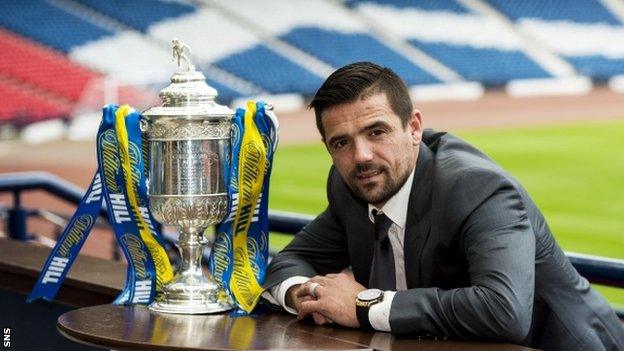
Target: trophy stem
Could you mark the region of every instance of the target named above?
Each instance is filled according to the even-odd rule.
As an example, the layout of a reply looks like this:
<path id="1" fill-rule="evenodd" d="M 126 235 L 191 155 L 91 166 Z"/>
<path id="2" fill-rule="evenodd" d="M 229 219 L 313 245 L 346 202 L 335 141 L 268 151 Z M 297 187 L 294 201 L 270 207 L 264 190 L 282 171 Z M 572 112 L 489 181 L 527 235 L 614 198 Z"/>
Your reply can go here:
<path id="1" fill-rule="evenodd" d="M 203 314 L 223 312 L 233 308 L 228 296 L 219 285 L 204 276 L 201 263 L 203 249 L 207 242 L 203 235 L 203 231 L 196 228 L 180 228 L 180 235 L 177 245 L 181 255 L 181 262 L 179 271 L 170 283 L 164 285 L 162 293 L 150 307 L 153 311 L 182 314 Z"/>
<path id="2" fill-rule="evenodd" d="M 207 243 L 207 241 L 201 233 L 203 232 L 190 229 L 185 231 L 186 228 L 179 228 L 180 233 L 179 240 L 177 245 L 182 259 L 181 258 L 180 274 L 197 275 L 200 279 L 204 278 L 201 268 L 201 261 L 204 248 Z"/>

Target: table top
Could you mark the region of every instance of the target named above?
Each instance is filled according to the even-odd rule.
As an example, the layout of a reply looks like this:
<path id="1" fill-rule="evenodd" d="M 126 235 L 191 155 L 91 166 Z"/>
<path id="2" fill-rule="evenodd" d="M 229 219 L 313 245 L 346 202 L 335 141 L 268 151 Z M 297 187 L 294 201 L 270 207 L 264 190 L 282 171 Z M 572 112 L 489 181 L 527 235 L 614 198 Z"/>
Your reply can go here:
<path id="1" fill-rule="evenodd" d="M 524 347 L 506 344 L 460 341 L 422 340 L 379 332 L 375 333 L 335 326 L 318 326 L 311 323 L 297 321 L 295 316 L 274 312 L 252 317 L 233 317 L 228 314 L 200 315 L 180 315 L 155 313 L 143 306 L 98 305 L 74 310 L 60 316 L 57 325 L 60 332 L 67 337 L 78 342 L 115 349 L 158 350 L 178 350 L 287 349 L 311 350 L 316 349 L 332 350 L 343 349 L 416 350 L 532 350 Z"/>

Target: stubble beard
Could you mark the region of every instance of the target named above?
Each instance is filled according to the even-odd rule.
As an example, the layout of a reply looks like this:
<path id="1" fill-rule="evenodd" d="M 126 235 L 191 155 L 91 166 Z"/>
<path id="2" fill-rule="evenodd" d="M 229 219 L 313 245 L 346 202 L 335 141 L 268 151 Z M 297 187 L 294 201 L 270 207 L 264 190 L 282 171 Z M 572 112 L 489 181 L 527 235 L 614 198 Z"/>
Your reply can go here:
<path id="1" fill-rule="evenodd" d="M 355 170 L 351 172 L 348 185 L 357 197 L 361 200 L 373 205 L 382 204 L 386 202 L 399 191 L 409 176 L 410 172 L 409 169 L 405 169 L 403 173 L 397 177 L 391 177 L 391 174 L 388 168 L 384 166 L 380 166 L 376 167 L 369 164 L 362 165 L 357 165 Z M 380 171 L 383 178 L 381 184 L 373 184 L 370 186 L 362 186 L 357 183 L 357 177 L 359 173 L 364 172 L 372 168 Z M 366 188 L 371 188 L 371 190 L 367 190 Z"/>

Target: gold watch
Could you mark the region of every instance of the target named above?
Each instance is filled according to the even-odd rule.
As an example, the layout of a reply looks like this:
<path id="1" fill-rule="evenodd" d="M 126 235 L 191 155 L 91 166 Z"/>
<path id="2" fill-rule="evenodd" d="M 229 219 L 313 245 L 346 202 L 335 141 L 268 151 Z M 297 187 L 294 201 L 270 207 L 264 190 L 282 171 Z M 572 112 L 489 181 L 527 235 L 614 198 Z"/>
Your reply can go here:
<path id="1" fill-rule="evenodd" d="M 369 310 L 372 305 L 379 303 L 383 301 L 384 293 L 381 289 L 368 289 L 362 291 L 357 295 L 356 302 L 356 316 L 361 327 L 365 329 L 373 330 L 372 326 L 369 319 Z"/>

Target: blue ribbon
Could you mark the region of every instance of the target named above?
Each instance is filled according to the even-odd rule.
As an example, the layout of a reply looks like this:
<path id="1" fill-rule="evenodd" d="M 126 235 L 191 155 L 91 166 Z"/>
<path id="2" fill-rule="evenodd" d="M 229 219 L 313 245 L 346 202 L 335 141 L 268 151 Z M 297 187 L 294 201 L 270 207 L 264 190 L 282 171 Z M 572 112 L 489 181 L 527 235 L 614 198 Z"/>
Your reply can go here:
<path id="1" fill-rule="evenodd" d="M 83 197 L 75 213 L 51 252 L 33 289 L 27 300 L 29 302 L 41 298 L 49 301 L 53 300 L 93 226 L 101 207 L 102 199 L 106 201 L 112 226 L 118 243 L 128 263 L 126 282 L 123 290 L 113 303 L 118 304 L 131 304 L 135 303 L 150 304 L 156 296 L 156 275 L 153 261 L 149 251 L 138 233 L 138 227 L 128 202 L 123 171 L 120 164 L 118 144 L 114 128 L 116 105 L 106 105 L 103 110 L 103 115 L 97 136 L 97 149 L 98 169 L 89 188 Z M 139 125 L 140 114 L 134 112 L 126 116 L 126 125 L 130 144 L 136 154 L 133 175 L 139 179 L 137 186 L 138 202 L 143 209 L 144 218 L 149 219 L 150 228 L 160 241 L 161 235 L 152 227 L 153 219 L 147 210 L 148 202 Z"/>
<path id="2" fill-rule="evenodd" d="M 88 189 L 83 197 L 77 210 L 49 255 L 39 276 L 36 284 L 27 299 L 28 303 L 40 298 L 50 301 L 54 299 L 66 275 L 78 254 L 95 222 L 101 208 L 102 192 L 102 183 L 98 169 Z"/>
<path id="3" fill-rule="evenodd" d="M 228 294 L 233 298 L 229 285 L 233 269 L 233 233 L 232 222 L 235 215 L 238 203 L 238 170 L 240 150 L 242 138 L 245 131 L 244 126 L 245 109 L 240 108 L 236 111 L 233 121 L 233 133 L 231 143 L 230 163 L 223 168 L 228 170 L 226 177 L 228 184 L 228 217 L 217 226 L 216 236 L 209 262 L 209 268 L 215 279 Z M 259 130 L 267 149 L 267 164 L 262 193 L 254 212 L 254 216 L 248 234 L 248 247 L 251 264 L 254 274 L 260 285 L 264 282 L 269 255 L 268 203 L 269 185 L 273 157 L 277 143 L 277 121 L 272 112 L 265 111 L 265 102 L 259 101 L 255 103 L 257 110 L 254 120 Z M 232 313 L 237 316 L 247 314 L 239 308 Z"/>
<path id="4" fill-rule="evenodd" d="M 116 240 L 122 251 L 128 264 L 125 288 L 115 300 L 113 304 L 150 304 L 156 296 L 156 274 L 154 264 L 150 253 L 140 236 L 137 222 L 127 199 L 128 195 L 126 191 L 125 181 L 119 155 L 119 148 L 114 127 L 115 115 L 118 105 L 108 105 L 104 107 L 103 116 L 104 133 L 98 133 L 98 161 L 103 178 L 111 181 L 104 184 L 104 198 L 106 202 Z M 142 138 L 137 136 L 133 129 L 140 134 L 138 121 L 132 124 L 133 117 L 129 119 L 131 123 L 127 125 L 129 140 L 131 144 L 139 145 L 137 149 L 140 156 Z M 106 174 L 107 169 L 113 174 Z M 143 167 L 137 168 L 142 171 Z M 132 116 L 132 112 L 127 117 Z"/>

